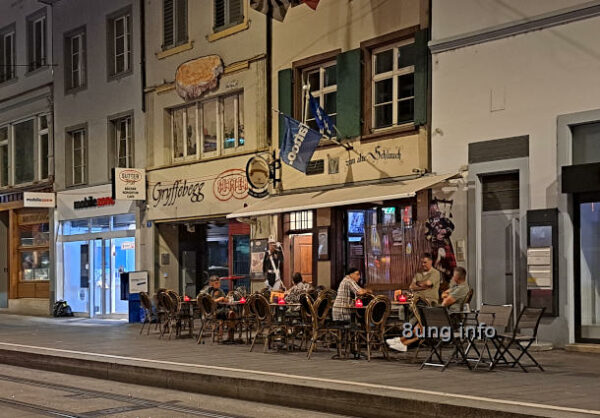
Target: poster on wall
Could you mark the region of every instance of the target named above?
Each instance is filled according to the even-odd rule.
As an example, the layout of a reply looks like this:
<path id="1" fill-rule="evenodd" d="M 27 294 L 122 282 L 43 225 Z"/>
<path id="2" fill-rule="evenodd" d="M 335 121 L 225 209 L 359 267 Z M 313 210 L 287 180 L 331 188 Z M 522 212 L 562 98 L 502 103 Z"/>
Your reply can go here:
<path id="1" fill-rule="evenodd" d="M 263 263 L 265 255 L 268 245 L 268 239 L 261 239 L 257 240 L 252 240 L 251 245 L 251 266 L 250 273 L 263 273 Z"/>
<path id="2" fill-rule="evenodd" d="M 435 199 L 431 202 L 429 213 L 430 216 L 426 224 L 427 231 L 426 238 L 430 242 L 432 251 L 434 266 L 442 275 L 446 282 L 450 281 L 452 277 L 454 268 L 456 267 L 456 259 L 452 243 L 450 237 L 455 227 L 451 219 L 452 217 L 451 211 L 453 203 L 452 200 Z"/>

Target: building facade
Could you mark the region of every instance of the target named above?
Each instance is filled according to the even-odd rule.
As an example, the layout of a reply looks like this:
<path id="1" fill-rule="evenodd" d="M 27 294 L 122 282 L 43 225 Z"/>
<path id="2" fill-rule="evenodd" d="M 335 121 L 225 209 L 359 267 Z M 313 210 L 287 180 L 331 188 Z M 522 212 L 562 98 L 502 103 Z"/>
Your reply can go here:
<path id="1" fill-rule="evenodd" d="M 139 217 L 138 205 L 134 202 L 113 199 L 111 185 L 113 167 L 144 168 L 146 159 L 145 136 L 145 120 L 142 106 L 143 76 L 143 38 L 144 24 L 140 2 L 128 0 L 101 2 L 89 0 L 61 0 L 54 3 L 53 48 L 55 59 L 54 81 L 55 93 L 55 186 L 57 194 L 57 205 L 54 217 L 56 252 L 55 262 L 56 280 L 53 284 L 57 299 L 65 299 L 76 313 L 92 316 L 105 316 L 127 314 L 127 301 L 121 298 L 120 273 L 138 269 L 138 255 L 140 243 L 136 234 Z"/>
<path id="2" fill-rule="evenodd" d="M 202 2 L 179 0 L 146 1 L 146 81 L 145 98 L 147 109 L 147 199 L 141 233 L 144 238 L 142 268 L 150 272 L 154 288 L 167 287 L 193 297 L 207 284 L 209 276 L 235 276 L 237 280 L 248 279 L 250 228 L 248 224 L 226 219 L 226 215 L 252 201 L 253 197 L 249 196 L 245 170 L 249 156 L 269 150 L 267 130 L 267 100 L 266 17 L 250 9 L 247 1 L 237 0 Z M 222 283 L 225 287 L 233 286 L 232 281 Z"/>
<path id="3" fill-rule="evenodd" d="M 598 250 L 599 223 L 597 204 L 599 200 L 598 164 L 600 160 L 598 85 L 595 81 L 598 68 L 599 5 L 595 2 L 574 1 L 532 2 L 504 1 L 481 2 L 465 0 L 450 2 L 434 0 L 432 4 L 432 77 L 433 81 L 432 122 L 432 166 L 435 171 L 468 168 L 468 181 L 447 189 L 441 197 L 453 201 L 457 227 L 453 239 L 467 242 L 469 281 L 475 288 L 476 303 L 513 304 L 516 312 L 523 306 L 546 307 L 546 314 L 540 329 L 540 339 L 560 346 L 568 343 L 600 341 L 599 315 Z M 544 255 L 543 259 L 535 259 L 535 253 Z"/>
<path id="4" fill-rule="evenodd" d="M 274 235 L 282 244 L 284 259 L 283 281 L 289 286 L 293 272 L 301 272 L 305 281 L 335 289 L 349 267 L 358 268 L 369 287 L 381 293 L 408 286 L 418 266 L 420 255 L 431 247 L 426 237 L 430 208 L 430 189 L 452 175 L 431 176 L 429 149 L 429 56 L 427 46 L 429 38 L 428 1 L 368 2 L 330 1 L 321 1 L 315 11 L 304 4 L 290 8 L 282 22 L 273 21 L 272 40 L 272 103 L 278 111 L 318 129 L 306 101 L 306 91 L 310 92 L 337 126 L 335 139 L 322 138 L 305 174 L 282 163 L 280 187 L 262 201 L 234 213 L 231 217 L 256 218 L 271 215 Z M 280 151 L 286 129 L 284 118 L 273 113 L 273 147 Z"/>
<path id="5" fill-rule="evenodd" d="M 2 2 L 0 8 L 0 308 L 7 308 L 11 311 L 46 314 L 49 310 L 50 283 L 53 274 L 51 264 L 53 257 L 51 230 L 52 217 L 49 209 L 29 208 L 24 204 L 23 192 L 52 192 L 54 178 L 53 143 L 52 133 L 53 129 L 53 52 L 51 47 L 52 11 L 50 7 L 40 2 L 29 0 L 17 2 Z"/>

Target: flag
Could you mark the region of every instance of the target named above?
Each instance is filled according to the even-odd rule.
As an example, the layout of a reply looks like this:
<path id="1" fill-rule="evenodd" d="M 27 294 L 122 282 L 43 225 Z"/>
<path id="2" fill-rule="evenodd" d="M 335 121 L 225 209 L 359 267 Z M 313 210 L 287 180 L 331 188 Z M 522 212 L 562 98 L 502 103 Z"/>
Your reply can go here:
<path id="1" fill-rule="evenodd" d="M 319 128 L 326 136 L 331 137 L 335 136 L 335 126 L 333 122 L 329 116 L 319 104 L 317 100 L 316 100 L 309 91 L 309 104 L 316 123 Z"/>
<path id="2" fill-rule="evenodd" d="M 299 0 L 250 0 L 250 7 L 262 13 L 268 15 L 270 11 L 272 17 L 277 20 L 281 22 L 284 20 L 287 10 L 290 6 L 299 4 Z"/>
<path id="3" fill-rule="evenodd" d="M 303 3 L 310 7 L 311 9 L 316 10 L 317 7 L 320 0 L 302 0 L 302 4 Z"/>
<path id="4" fill-rule="evenodd" d="M 307 168 L 314 152 L 317 147 L 322 136 L 320 133 L 311 129 L 306 125 L 286 115 L 281 114 L 285 120 L 286 128 L 284 140 L 282 146 L 281 155 L 281 159 L 287 164 L 302 172 L 306 173 Z"/>

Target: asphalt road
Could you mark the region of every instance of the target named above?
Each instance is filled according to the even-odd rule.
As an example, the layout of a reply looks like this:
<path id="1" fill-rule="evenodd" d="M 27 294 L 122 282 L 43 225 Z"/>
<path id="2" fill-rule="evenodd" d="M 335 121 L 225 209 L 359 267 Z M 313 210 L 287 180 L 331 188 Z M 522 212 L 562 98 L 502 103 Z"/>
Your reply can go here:
<path id="1" fill-rule="evenodd" d="M 0 365 L 0 417 L 20 418 L 39 417 L 141 417 L 163 418 L 170 417 L 212 417 L 216 418 L 243 417 L 332 417 L 337 416 L 328 414 L 250 402 L 135 385 L 28 369 L 4 365 Z"/>

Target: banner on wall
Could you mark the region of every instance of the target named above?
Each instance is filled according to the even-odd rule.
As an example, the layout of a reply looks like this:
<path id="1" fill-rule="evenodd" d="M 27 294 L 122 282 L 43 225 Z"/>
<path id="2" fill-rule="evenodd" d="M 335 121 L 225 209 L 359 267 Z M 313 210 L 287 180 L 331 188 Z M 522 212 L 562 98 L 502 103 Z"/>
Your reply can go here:
<path id="1" fill-rule="evenodd" d="M 446 282 L 450 281 L 452 277 L 454 268 L 457 266 L 454 250 L 450 237 L 455 228 L 451 219 L 452 217 L 451 211 L 453 203 L 453 200 L 434 199 L 430 205 L 430 216 L 426 224 L 427 231 L 426 238 L 430 242 L 433 258 L 434 266 L 442 275 Z"/>

